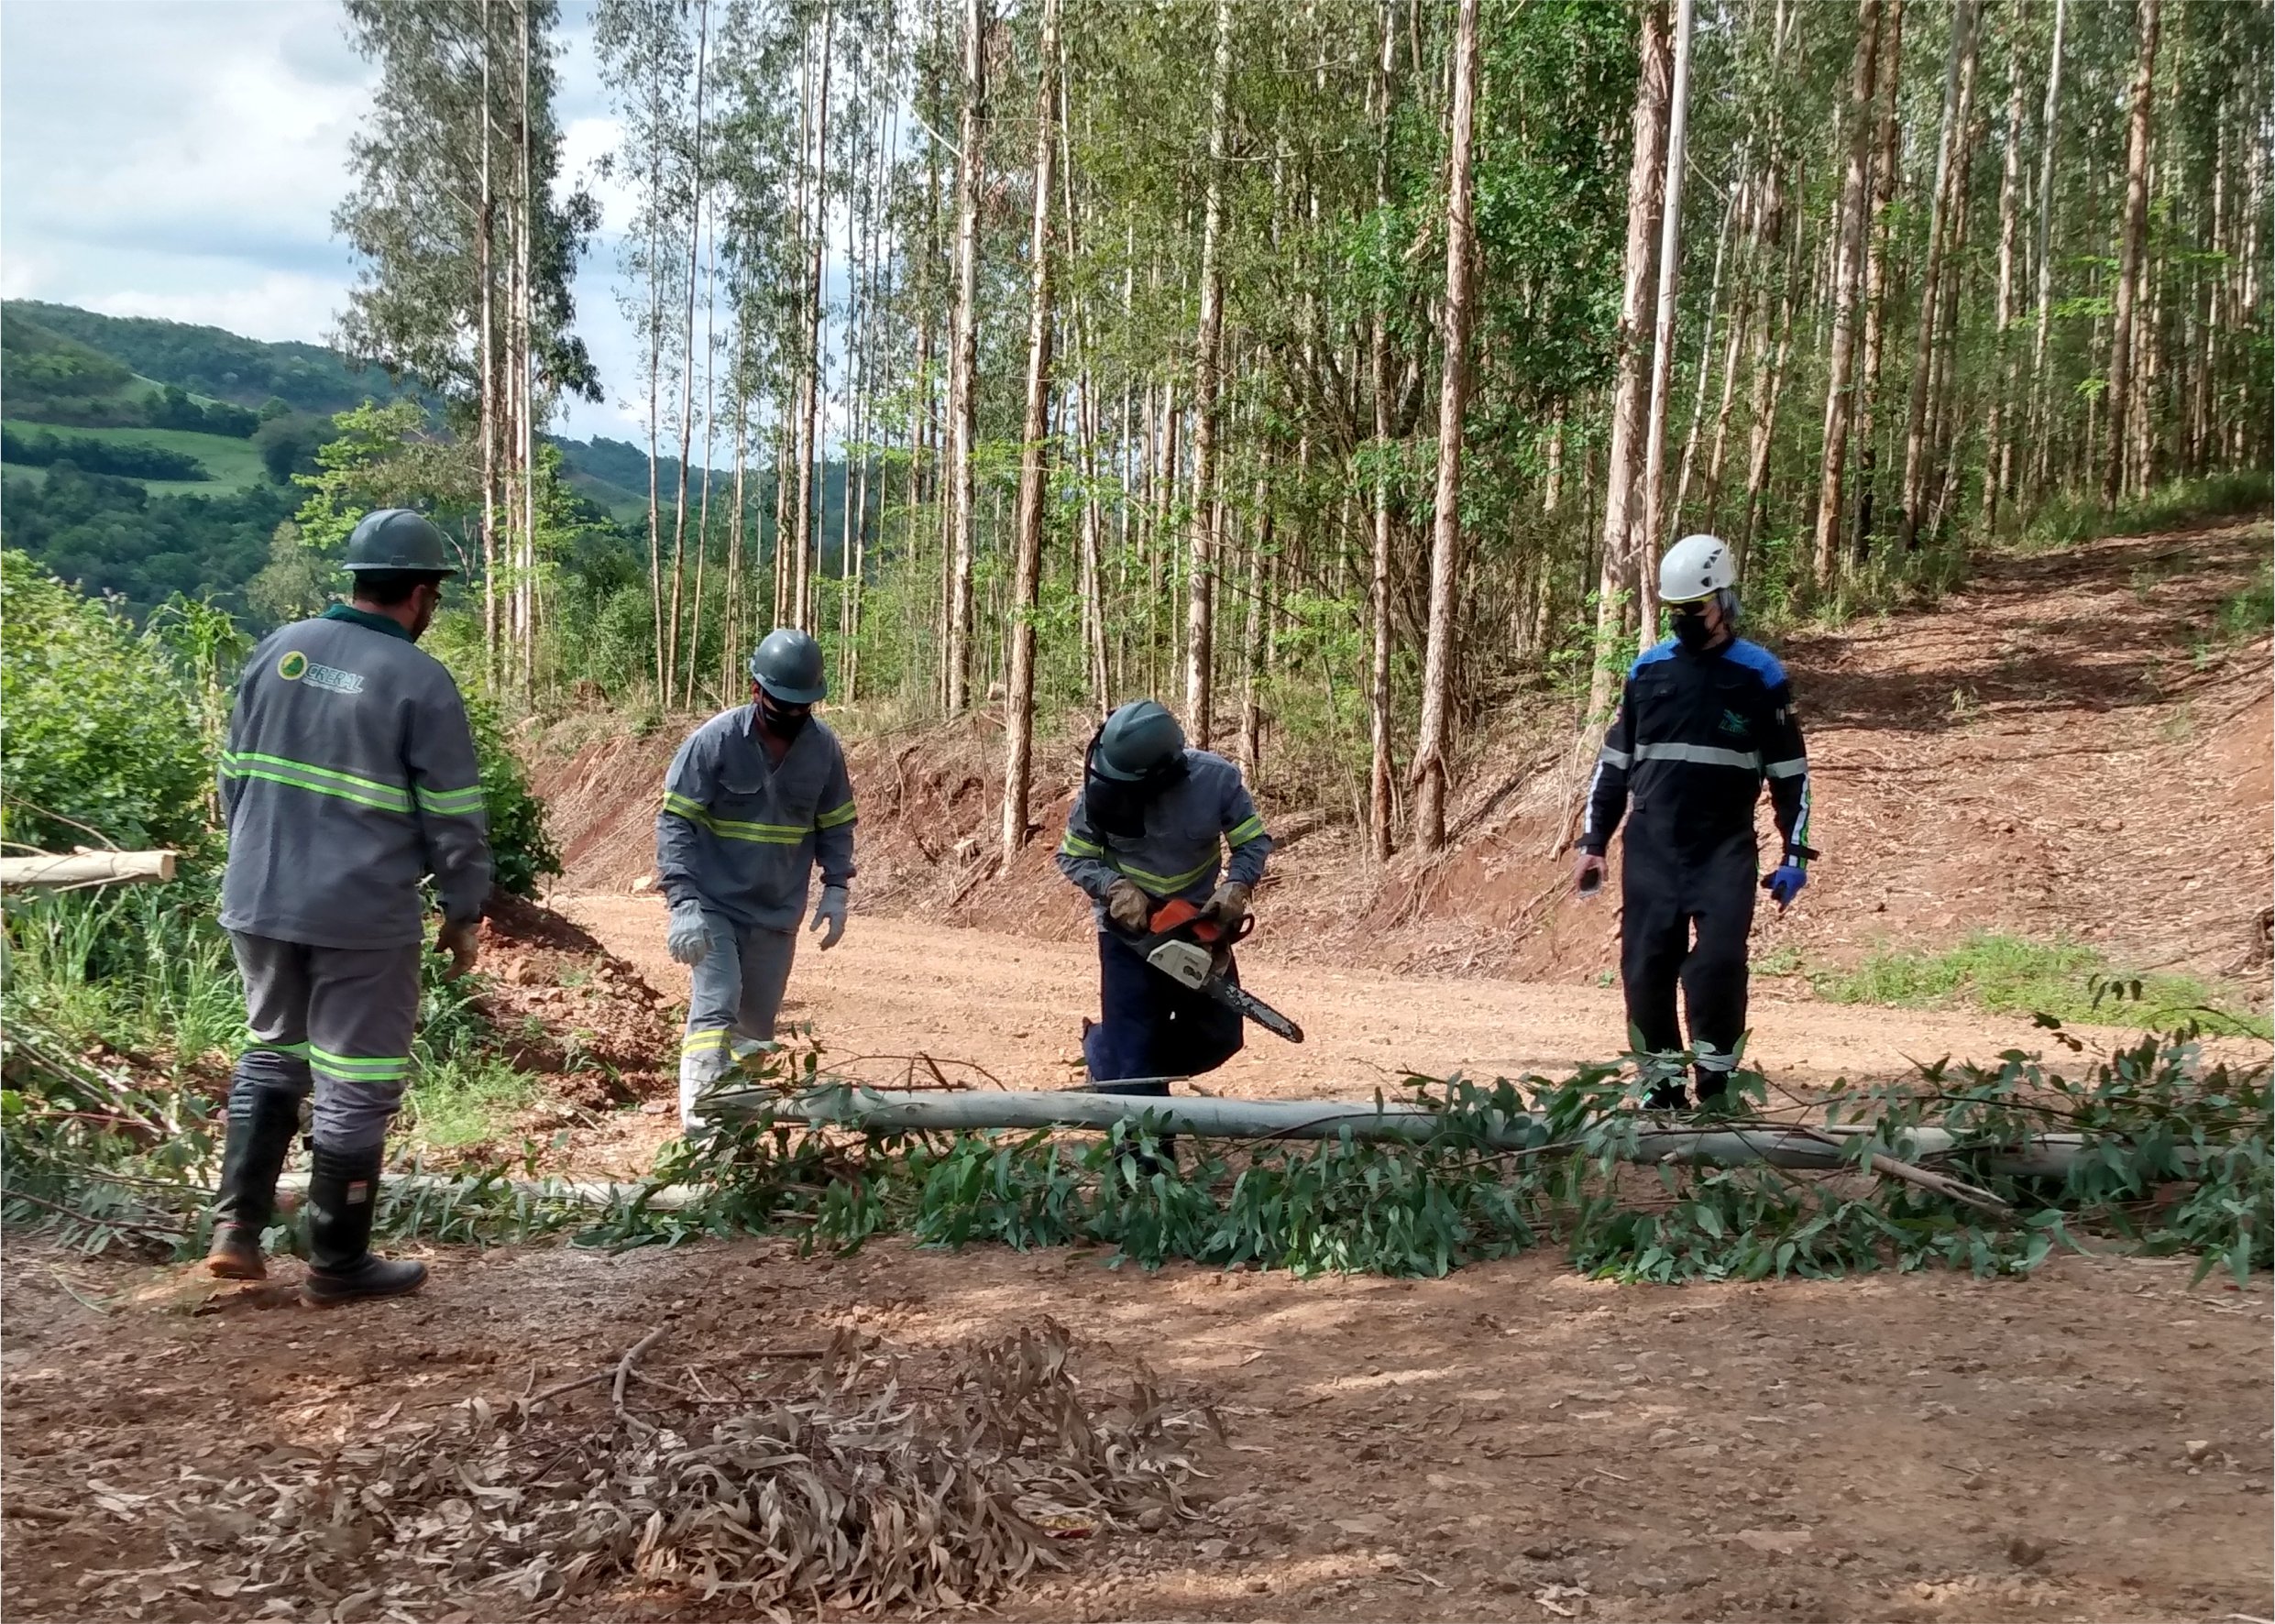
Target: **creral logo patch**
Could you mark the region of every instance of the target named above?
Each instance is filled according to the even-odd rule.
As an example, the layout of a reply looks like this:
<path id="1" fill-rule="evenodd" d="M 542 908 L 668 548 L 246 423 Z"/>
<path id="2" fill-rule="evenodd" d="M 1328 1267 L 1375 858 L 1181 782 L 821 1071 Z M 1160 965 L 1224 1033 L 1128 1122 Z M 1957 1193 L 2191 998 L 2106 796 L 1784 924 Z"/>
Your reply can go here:
<path id="1" fill-rule="evenodd" d="M 283 681 L 304 681 L 311 686 L 341 694 L 351 695 L 361 692 L 365 682 L 360 675 L 310 661 L 302 652 L 295 650 L 285 653 L 276 664 L 276 675 Z"/>

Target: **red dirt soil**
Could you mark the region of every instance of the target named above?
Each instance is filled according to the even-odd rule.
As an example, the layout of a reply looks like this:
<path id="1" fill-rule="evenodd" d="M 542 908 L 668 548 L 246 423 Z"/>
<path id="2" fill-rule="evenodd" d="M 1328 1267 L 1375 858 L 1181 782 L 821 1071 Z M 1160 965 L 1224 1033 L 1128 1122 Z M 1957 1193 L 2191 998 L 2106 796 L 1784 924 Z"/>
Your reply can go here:
<path id="1" fill-rule="evenodd" d="M 2269 1289 L 2186 1285 L 2185 1265 L 2067 1259 L 2017 1282 L 1931 1275 L 1663 1289 L 1588 1283 L 1548 1255 L 1471 1267 L 1435 1282 L 1105 1267 L 1096 1252 L 927 1251 L 887 1240 L 850 1259 L 798 1258 L 788 1243 L 763 1239 L 612 1256 L 556 1246 L 444 1253 L 423 1297 L 333 1311 L 232 1304 L 201 1315 L 81 1306 L 128 1273 L 16 1242 L 5 1276 L 0 1391 L 7 1405 L 5 1614 L 43 1624 L 138 1616 L 91 1593 L 109 1575 L 167 1564 L 156 1518 L 132 1500 L 190 1472 L 242 1476 L 277 1451 L 328 1451 L 430 1420 L 437 1408 L 480 1395 L 502 1411 L 516 1394 L 610 1367 L 652 1327 L 665 1328 L 641 1368 L 682 1387 L 857 1326 L 892 1349 L 929 1350 L 1057 1317 L 1111 1370 L 1140 1359 L 1219 1401 L 1226 1443 L 1203 1452 L 1215 1504 L 1200 1525 L 1067 1543 L 1068 1572 L 1037 1576 L 1000 1608 L 1013 1619 L 1543 1619 L 1980 1621 L 2216 1619 L 2270 1610 Z M 649 1592 L 592 1597 L 550 1618 L 727 1621 L 748 1611 Z M 247 1619 L 258 1609 L 242 1597 L 139 1614 L 175 1624 Z M 179 1552 L 216 1581 L 245 1569 L 225 1549 Z M 502 1593 L 478 1617 L 502 1621 L 539 1616 Z M 401 1618 L 444 1617 L 407 1595 Z M 301 1595 L 289 1617 L 331 1616 Z M 605 1410 L 605 1386 L 574 1401 Z"/>

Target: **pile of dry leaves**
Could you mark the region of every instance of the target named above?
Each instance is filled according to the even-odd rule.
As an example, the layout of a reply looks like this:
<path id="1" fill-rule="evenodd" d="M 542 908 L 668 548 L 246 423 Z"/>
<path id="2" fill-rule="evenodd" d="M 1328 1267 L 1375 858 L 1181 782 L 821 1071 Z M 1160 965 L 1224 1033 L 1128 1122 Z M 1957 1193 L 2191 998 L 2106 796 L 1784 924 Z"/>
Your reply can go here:
<path id="1" fill-rule="evenodd" d="M 724 1597 L 782 1620 L 826 1608 L 932 1609 L 986 1602 L 1039 1566 L 1061 1566 L 1051 1539 L 1192 1515 L 1181 1488 L 1196 1472 L 1191 1446 L 1218 1425 L 1204 1402 L 1160 1392 L 1142 1366 L 1128 1384 L 1094 1391 L 1079 1378 L 1071 1334 L 1049 1320 L 1004 1339 L 962 1349 L 937 1380 L 842 1336 L 803 1377 L 742 1380 L 732 1395 L 694 1391 L 636 1369 L 654 1333 L 613 1367 L 500 1407 L 477 1397 L 418 1429 L 229 1478 L 188 1470 L 161 1494 L 115 1497 L 105 1507 L 127 1521 L 158 1520 L 172 1560 L 155 1568 L 91 1574 L 86 1583 L 126 1617 L 163 1616 L 169 1597 L 232 1598 L 240 1609 L 332 1619 L 472 1619 L 638 1587 Z M 570 1392 L 609 1384 L 606 1412 L 563 1408 Z"/>

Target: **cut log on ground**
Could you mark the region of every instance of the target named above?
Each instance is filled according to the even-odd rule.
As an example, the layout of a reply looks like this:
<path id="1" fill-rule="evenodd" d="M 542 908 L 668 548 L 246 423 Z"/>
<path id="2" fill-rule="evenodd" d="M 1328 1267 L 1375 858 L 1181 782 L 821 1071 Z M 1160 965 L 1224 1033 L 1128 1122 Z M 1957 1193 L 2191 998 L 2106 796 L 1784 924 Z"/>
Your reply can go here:
<path id="1" fill-rule="evenodd" d="M 178 853 L 170 850 L 124 852 L 93 851 L 0 857 L 0 887 L 60 889 L 117 883 L 170 882 L 174 878 Z"/>

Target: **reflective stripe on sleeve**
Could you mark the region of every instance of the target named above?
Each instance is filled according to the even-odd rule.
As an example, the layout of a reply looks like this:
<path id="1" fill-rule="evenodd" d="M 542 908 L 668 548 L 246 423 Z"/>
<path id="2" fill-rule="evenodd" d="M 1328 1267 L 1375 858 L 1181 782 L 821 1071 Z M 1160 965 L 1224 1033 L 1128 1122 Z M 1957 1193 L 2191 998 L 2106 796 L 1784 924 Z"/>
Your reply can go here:
<path id="1" fill-rule="evenodd" d="M 1807 758 L 1796 758 L 1791 760 L 1768 763 L 1764 769 L 1765 776 L 1774 779 L 1805 775 L 1808 771 Z"/>
<path id="2" fill-rule="evenodd" d="M 1606 764 L 1623 770 L 1630 766 L 1632 759 L 1629 752 L 1618 750 L 1607 744 L 1600 749 L 1599 760 L 1599 765 Z"/>
<path id="3" fill-rule="evenodd" d="M 1265 828 L 1259 815 L 1252 815 L 1228 831 L 1225 838 L 1229 846 L 1237 847 L 1252 841 L 1265 835 Z"/>
<path id="4" fill-rule="evenodd" d="M 1103 846 L 1080 839 L 1070 829 L 1062 837 L 1059 850 L 1061 854 L 1080 858 L 1094 859 L 1102 858 L 1105 853 Z"/>
<path id="5" fill-rule="evenodd" d="M 407 788 L 296 761 L 256 752 L 223 752 L 220 763 L 220 776 L 259 779 L 385 810 L 409 814 L 412 808 L 412 797 Z"/>
<path id="6" fill-rule="evenodd" d="M 423 788 L 415 789 L 414 794 L 419 811 L 438 816 L 466 816 L 485 810 L 486 804 L 482 788 L 478 784 L 466 788 L 445 791 L 429 791 Z"/>
<path id="7" fill-rule="evenodd" d="M 857 816 L 854 802 L 850 799 L 841 807 L 821 814 L 816 818 L 815 827 L 819 829 L 828 829 L 855 821 Z"/>

